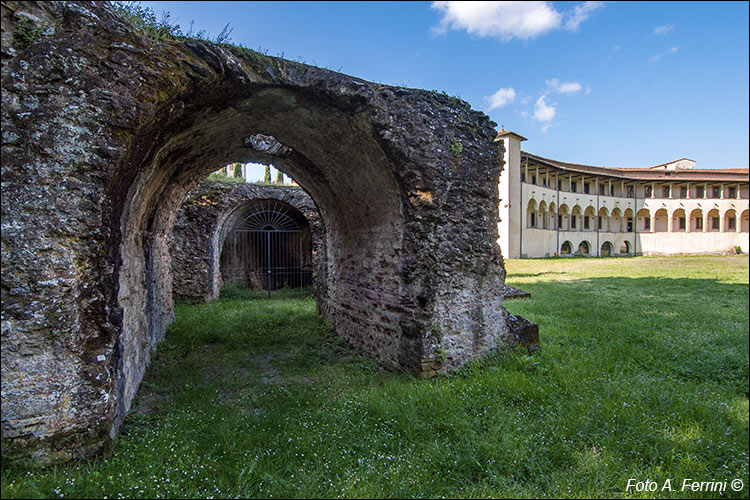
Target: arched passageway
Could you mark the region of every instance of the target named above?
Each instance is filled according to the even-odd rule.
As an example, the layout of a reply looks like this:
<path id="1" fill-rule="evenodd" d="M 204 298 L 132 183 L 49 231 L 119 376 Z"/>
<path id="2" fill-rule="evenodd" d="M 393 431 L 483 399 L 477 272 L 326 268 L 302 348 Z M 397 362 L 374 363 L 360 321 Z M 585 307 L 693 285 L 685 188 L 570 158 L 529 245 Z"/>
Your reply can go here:
<path id="1" fill-rule="evenodd" d="M 153 349 L 172 320 L 172 286 L 169 244 L 177 210 L 191 188 L 220 166 L 236 162 L 272 163 L 299 182 L 312 195 L 325 222 L 325 263 L 318 280 L 318 308 L 345 340 L 386 368 L 426 374 L 448 370 L 501 345 L 517 342 L 500 290 L 505 277 L 497 241 L 498 180 L 503 151 L 491 121 L 461 101 L 428 91 L 391 87 L 241 49 L 193 40 L 155 40 L 135 31 L 106 4 L 45 3 L 33 6 L 36 15 L 56 26 L 54 31 L 3 60 L 3 105 L 10 119 L 4 124 L 3 173 L 3 276 L 3 453 L 7 456 L 33 456 L 41 462 L 89 456 L 111 443 L 133 399 Z M 14 31 L 17 18 L 2 23 L 4 41 Z M 34 87 L 34 102 L 25 99 L 28 86 Z"/>

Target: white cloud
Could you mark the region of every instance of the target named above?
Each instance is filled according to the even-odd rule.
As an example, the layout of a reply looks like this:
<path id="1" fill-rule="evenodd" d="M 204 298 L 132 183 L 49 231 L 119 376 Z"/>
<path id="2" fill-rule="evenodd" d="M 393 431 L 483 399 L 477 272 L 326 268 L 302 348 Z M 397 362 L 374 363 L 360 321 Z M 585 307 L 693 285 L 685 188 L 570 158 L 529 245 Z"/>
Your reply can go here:
<path id="1" fill-rule="evenodd" d="M 588 1 L 574 7 L 572 15 L 571 13 L 564 25 L 564 29 L 573 31 L 577 29 L 584 21 L 588 19 L 590 13 L 603 6 L 603 2 L 599 1 Z"/>
<path id="2" fill-rule="evenodd" d="M 526 2 L 514 1 L 495 2 L 487 1 L 434 1 L 430 7 L 441 12 L 443 16 L 438 26 L 432 29 L 437 34 L 443 34 L 450 30 L 464 30 L 473 35 L 497 38 L 505 42 L 516 38 L 524 40 L 534 38 L 555 29 L 559 29 L 563 24 L 563 20 L 567 15 L 571 16 L 565 24 L 565 29 L 575 29 L 588 17 L 588 13 L 600 6 L 601 2 L 587 2 L 576 7 L 572 14 L 564 14 L 556 10 L 548 1 L 530 1 Z"/>
<path id="3" fill-rule="evenodd" d="M 514 101 L 516 97 L 516 91 L 511 87 L 506 88 L 501 88 L 495 92 L 492 96 L 484 98 L 487 105 L 488 106 L 487 111 L 491 111 L 495 109 L 503 107 L 510 103 Z"/>
<path id="4" fill-rule="evenodd" d="M 554 105 L 550 105 L 546 103 L 546 95 L 542 95 L 536 102 L 533 117 L 538 121 L 545 123 L 551 122 L 554 118 L 556 113 L 556 109 Z"/>
<path id="5" fill-rule="evenodd" d="M 582 87 L 580 83 L 576 82 L 561 82 L 556 78 L 545 80 L 547 87 L 545 94 L 546 95 L 552 92 L 568 94 L 572 94 L 581 91 Z"/>
<path id="6" fill-rule="evenodd" d="M 674 25 L 670 24 L 668 25 L 661 25 L 654 29 L 653 34 L 658 36 L 663 35 L 665 35 L 670 32 L 674 29 Z"/>
<path id="7" fill-rule="evenodd" d="M 671 47 L 666 51 L 661 54 L 656 55 L 649 57 L 648 62 L 651 63 L 655 62 L 660 59 L 668 55 L 675 53 L 679 50 L 679 47 Z"/>

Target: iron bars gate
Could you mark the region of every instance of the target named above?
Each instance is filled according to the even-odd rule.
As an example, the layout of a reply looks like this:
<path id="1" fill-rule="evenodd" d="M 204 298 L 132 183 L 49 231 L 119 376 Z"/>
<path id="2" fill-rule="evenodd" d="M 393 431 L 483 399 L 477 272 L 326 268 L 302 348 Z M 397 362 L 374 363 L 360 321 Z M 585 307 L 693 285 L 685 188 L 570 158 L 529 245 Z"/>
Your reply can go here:
<path id="1" fill-rule="evenodd" d="M 225 283 L 232 281 L 256 290 L 267 290 L 270 298 L 271 291 L 286 287 L 295 288 L 312 284 L 312 244 L 310 228 L 304 216 L 288 204 L 275 200 L 264 200 L 252 206 L 240 221 L 225 238 L 221 256 L 220 270 Z"/>

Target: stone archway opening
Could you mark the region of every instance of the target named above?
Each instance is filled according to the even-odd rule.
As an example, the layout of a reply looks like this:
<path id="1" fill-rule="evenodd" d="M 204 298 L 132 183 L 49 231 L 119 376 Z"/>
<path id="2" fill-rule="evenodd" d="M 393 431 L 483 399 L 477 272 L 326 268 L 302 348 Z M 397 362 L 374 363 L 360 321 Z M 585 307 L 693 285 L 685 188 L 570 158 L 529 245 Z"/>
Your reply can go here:
<path id="1" fill-rule="evenodd" d="M 12 397 L 3 399 L 3 454 L 34 456 L 39 463 L 92 455 L 110 444 L 129 409 L 153 350 L 173 318 L 170 240 L 178 209 L 188 192 L 218 166 L 233 163 L 271 163 L 297 181 L 314 199 L 324 223 L 324 259 L 317 291 L 318 310 L 350 345 L 387 368 L 428 375 L 448 371 L 489 351 L 519 341 L 501 297 L 505 274 L 497 240 L 498 181 L 504 149 L 489 118 L 458 99 L 427 91 L 388 86 L 238 48 L 189 39 L 158 41 L 141 35 L 107 4 L 86 4 L 85 8 L 73 3 L 41 3 L 34 14 L 56 26 L 53 34 L 3 59 L 3 102 L 14 107 L 3 133 L 14 142 L 3 146 L 4 196 L 3 262 L 13 262 L 4 289 L 3 390 Z M 3 38 L 14 31 L 17 20 L 3 18 Z M 35 89 L 35 101 L 22 99 L 28 85 Z M 49 279 L 64 280 L 50 292 Z M 5 289 L 23 291 L 10 300 Z"/>

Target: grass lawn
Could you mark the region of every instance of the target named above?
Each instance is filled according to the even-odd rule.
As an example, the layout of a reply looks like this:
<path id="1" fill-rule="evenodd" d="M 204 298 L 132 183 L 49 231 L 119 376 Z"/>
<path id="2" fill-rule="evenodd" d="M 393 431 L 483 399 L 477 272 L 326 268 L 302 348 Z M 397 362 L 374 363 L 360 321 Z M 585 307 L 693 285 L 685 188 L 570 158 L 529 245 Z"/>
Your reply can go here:
<path id="1" fill-rule="evenodd" d="M 696 497 L 748 498 L 748 256 L 715 257 L 515 260 L 507 261 L 508 283 L 531 293 L 533 298 L 506 302 L 507 309 L 539 323 L 543 349 L 529 356 L 524 350 L 491 356 L 449 375 L 429 380 L 380 371 L 373 361 L 352 354 L 315 313 L 314 299 L 268 300 L 220 299 L 208 305 L 177 306 L 175 323 L 155 355 L 111 458 L 41 469 L 25 469 L 2 463 L 2 497 L 291 497 Z M 680 491 L 684 480 L 726 482 L 726 491 Z M 630 479 L 655 481 L 660 490 L 668 479 L 673 490 L 625 491 Z M 742 479 L 744 490 L 732 492 L 731 480 Z"/>

